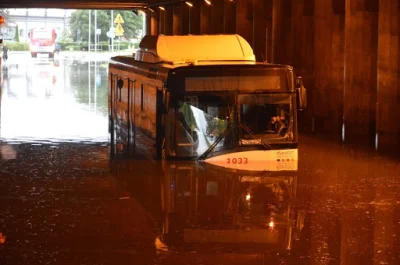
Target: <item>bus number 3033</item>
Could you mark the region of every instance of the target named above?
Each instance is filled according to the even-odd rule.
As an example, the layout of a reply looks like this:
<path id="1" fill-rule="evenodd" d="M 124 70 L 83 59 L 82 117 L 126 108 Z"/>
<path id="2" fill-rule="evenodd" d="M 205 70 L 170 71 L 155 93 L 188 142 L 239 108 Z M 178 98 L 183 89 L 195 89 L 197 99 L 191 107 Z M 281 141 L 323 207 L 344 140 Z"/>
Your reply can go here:
<path id="1" fill-rule="evenodd" d="M 248 158 L 244 157 L 242 158 L 227 158 L 227 164 L 248 164 Z"/>

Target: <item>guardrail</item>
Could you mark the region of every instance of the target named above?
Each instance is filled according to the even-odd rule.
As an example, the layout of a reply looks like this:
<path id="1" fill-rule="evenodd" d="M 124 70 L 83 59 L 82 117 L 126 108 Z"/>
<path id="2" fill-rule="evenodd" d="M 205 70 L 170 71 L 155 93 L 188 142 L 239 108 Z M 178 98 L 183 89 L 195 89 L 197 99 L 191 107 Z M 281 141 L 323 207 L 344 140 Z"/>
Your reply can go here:
<path id="1" fill-rule="evenodd" d="M 89 47 L 90 47 L 90 51 L 102 51 L 102 45 L 100 44 L 90 44 Z"/>

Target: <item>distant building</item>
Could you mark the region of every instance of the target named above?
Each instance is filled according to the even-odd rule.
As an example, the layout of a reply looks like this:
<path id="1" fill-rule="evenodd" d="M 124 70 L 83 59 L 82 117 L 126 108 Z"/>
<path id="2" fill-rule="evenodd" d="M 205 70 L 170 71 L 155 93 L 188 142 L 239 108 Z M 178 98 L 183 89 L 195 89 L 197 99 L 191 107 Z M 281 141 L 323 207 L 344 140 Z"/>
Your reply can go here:
<path id="1" fill-rule="evenodd" d="M 6 31 L 2 32 L 4 40 L 14 40 L 15 36 L 15 31 L 18 24 L 18 31 L 20 42 L 28 42 L 28 33 L 31 28 L 53 28 L 57 31 L 58 40 L 65 28 L 69 28 L 70 19 L 71 15 L 75 10 L 69 9 L 28 9 L 8 9 L 7 23 L 7 27 Z"/>

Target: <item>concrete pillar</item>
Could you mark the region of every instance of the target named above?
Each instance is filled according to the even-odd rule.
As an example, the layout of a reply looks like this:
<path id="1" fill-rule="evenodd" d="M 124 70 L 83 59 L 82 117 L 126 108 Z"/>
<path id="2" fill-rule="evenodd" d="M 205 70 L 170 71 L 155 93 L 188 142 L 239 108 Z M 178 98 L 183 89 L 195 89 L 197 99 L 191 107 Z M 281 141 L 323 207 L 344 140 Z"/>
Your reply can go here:
<path id="1" fill-rule="evenodd" d="M 174 6 L 173 9 L 173 35 L 177 35 L 181 34 L 180 19 L 180 6 Z"/>
<path id="2" fill-rule="evenodd" d="M 150 31 L 148 31 L 151 35 L 155 35 L 159 34 L 159 16 L 160 10 L 155 10 L 155 12 L 151 12 L 149 18 L 150 16 L 150 23 L 148 23 L 150 27 Z"/>
<path id="3" fill-rule="evenodd" d="M 235 34 L 236 32 L 236 5 L 233 1 L 225 0 L 224 1 L 224 17 L 223 15 L 224 23 L 224 33 L 227 34 Z"/>
<path id="4" fill-rule="evenodd" d="M 223 34 L 224 32 L 224 0 L 213 0 L 210 12 L 210 22 L 211 24 L 209 28 L 210 32 L 208 33 L 213 34 Z M 250 1 L 252 0 L 247 0 Z"/>
<path id="5" fill-rule="evenodd" d="M 200 24 L 201 10 L 203 3 L 201 2 L 195 2 L 193 5 L 193 7 L 189 8 L 190 14 L 190 23 L 191 27 L 190 30 L 190 34 L 196 35 L 200 34 L 200 28 L 201 28 Z"/>
<path id="6" fill-rule="evenodd" d="M 273 12 L 272 23 L 273 30 L 272 35 L 272 44 L 273 54 L 272 61 L 273 63 L 288 64 L 292 65 L 292 53 L 293 49 L 292 36 L 292 29 L 291 25 L 292 17 L 292 4 L 291 0 L 273 0 L 273 7 L 272 14 Z"/>
<path id="7" fill-rule="evenodd" d="M 314 131 L 326 134 L 330 133 L 336 138 L 341 139 L 341 132 L 343 120 L 343 100 L 344 78 L 344 28 L 345 10 L 334 6 L 332 0 L 319 0 L 315 2 L 315 16 L 314 51 L 314 63 L 315 89 L 311 90 L 309 95 L 311 98 L 313 115 L 312 115 Z M 340 0 L 345 4 L 344 0 Z"/>
<path id="8" fill-rule="evenodd" d="M 164 34 L 167 35 L 172 35 L 173 33 L 173 18 L 174 8 L 173 6 L 169 6 L 168 8 L 167 6 L 164 16 Z"/>
<path id="9" fill-rule="evenodd" d="M 186 35 L 189 34 L 190 29 L 189 11 L 190 7 L 185 4 L 186 3 L 181 3 L 179 7 L 180 11 L 180 25 L 181 33 L 182 35 Z"/>
<path id="10" fill-rule="evenodd" d="M 151 35 L 152 20 L 151 16 L 152 18 L 152 13 L 151 11 L 147 11 L 146 16 L 146 21 L 145 25 L 146 29 L 146 33 L 147 35 Z"/>
<path id="11" fill-rule="evenodd" d="M 376 116 L 377 88 L 377 62 L 378 30 L 378 0 L 346 0 L 345 29 L 345 62 L 344 103 L 344 137 L 345 142 L 349 142 L 367 144 L 373 144 L 375 138 L 376 124 L 375 120 Z"/>
<path id="12" fill-rule="evenodd" d="M 212 10 L 213 6 L 211 6 L 203 4 L 202 6 L 201 4 L 200 17 L 200 34 L 209 34 L 210 32 L 210 20 L 211 8 Z"/>
<path id="13" fill-rule="evenodd" d="M 267 27 L 271 25 L 271 23 L 268 23 L 267 18 L 272 16 L 272 9 L 267 10 L 268 2 L 272 4 L 272 0 L 254 0 L 253 11 L 253 19 L 252 23 L 253 37 L 253 46 L 254 52 L 256 56 L 257 61 L 266 61 L 268 52 L 267 49 L 268 47 L 267 42 L 269 41 L 268 37 L 269 33 L 272 29 Z M 271 12 L 271 14 L 267 14 L 267 12 Z"/>
<path id="14" fill-rule="evenodd" d="M 166 15 L 167 9 L 165 10 L 159 10 L 158 28 L 158 34 L 165 34 L 166 20 Z"/>
<path id="15" fill-rule="evenodd" d="M 253 0 L 236 0 L 236 33 L 240 35 L 244 38 L 251 44 L 253 43 L 252 17 L 253 7 L 252 9 L 252 4 Z"/>
<path id="16" fill-rule="evenodd" d="M 400 142 L 400 121 L 399 117 L 400 101 L 400 93 L 398 88 L 399 84 L 399 60 L 400 56 L 399 51 L 399 22 L 400 16 L 397 2 L 390 0 L 379 0 L 379 26 L 378 49 L 378 77 L 379 75 L 377 98 L 378 101 L 376 118 L 377 122 L 378 150 L 393 152 L 399 152 Z"/>

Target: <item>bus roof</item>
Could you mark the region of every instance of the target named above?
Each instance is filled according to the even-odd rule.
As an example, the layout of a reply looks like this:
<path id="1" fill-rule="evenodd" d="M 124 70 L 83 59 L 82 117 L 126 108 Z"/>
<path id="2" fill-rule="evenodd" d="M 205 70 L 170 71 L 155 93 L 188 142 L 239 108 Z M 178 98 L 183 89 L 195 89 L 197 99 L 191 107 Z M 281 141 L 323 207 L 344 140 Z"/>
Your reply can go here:
<path id="1" fill-rule="evenodd" d="M 219 61 L 230 61 L 255 62 L 255 56 L 251 47 L 245 39 L 235 33 L 231 35 L 194 35 L 178 36 L 154 35 L 156 36 L 147 35 L 143 38 L 135 55 L 135 60 L 144 62 L 157 63 L 162 62 L 172 64 L 179 64 L 196 63 L 202 61 L 206 62 Z"/>

